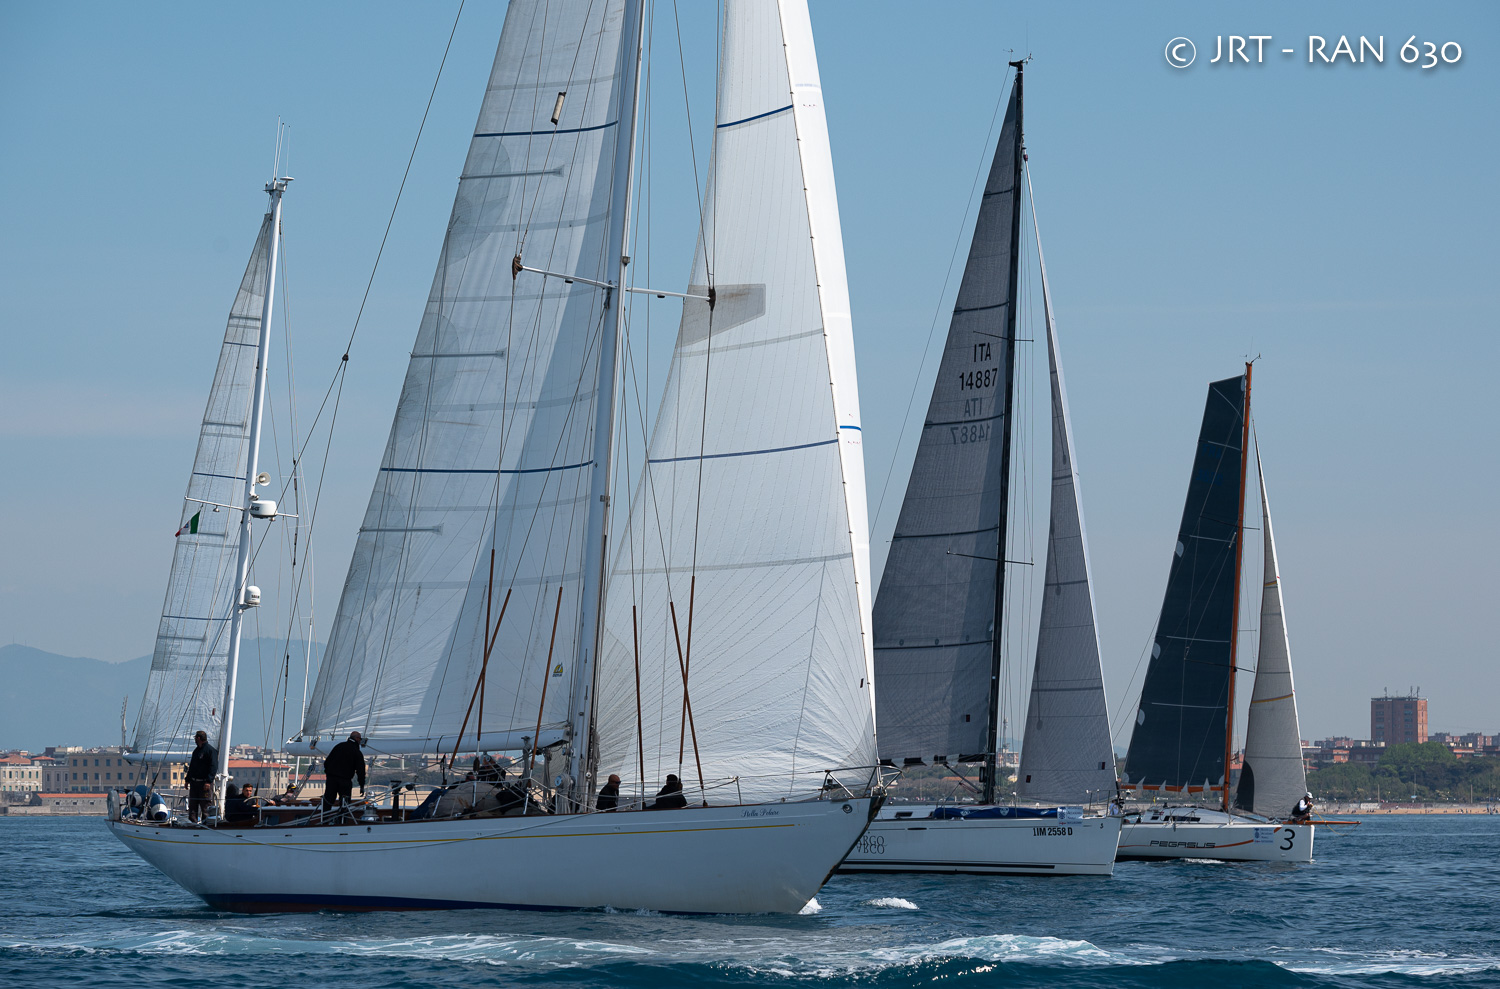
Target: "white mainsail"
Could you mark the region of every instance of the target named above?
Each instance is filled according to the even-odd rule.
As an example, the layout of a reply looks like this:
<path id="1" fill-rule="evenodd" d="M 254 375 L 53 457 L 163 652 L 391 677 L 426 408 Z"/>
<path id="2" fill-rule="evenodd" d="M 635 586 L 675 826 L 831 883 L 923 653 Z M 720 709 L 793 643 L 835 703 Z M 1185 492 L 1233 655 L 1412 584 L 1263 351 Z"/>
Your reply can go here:
<path id="1" fill-rule="evenodd" d="M 1288 814 L 1307 790 L 1287 633 L 1284 621 L 1282 595 L 1272 525 L 1263 472 L 1258 451 L 1256 461 L 1261 497 L 1264 547 L 1263 578 L 1258 655 L 1246 729 L 1244 762 L 1236 797 L 1237 806 L 1255 813 L 1277 817 Z"/>
<path id="2" fill-rule="evenodd" d="M 738 777 L 736 793 L 747 802 L 814 795 L 826 770 L 875 763 L 867 529 L 860 425 L 848 297 L 830 151 L 808 12 L 802 0 L 772 3 L 729 0 L 724 7 L 723 49 L 711 172 L 689 294 L 713 294 L 714 304 L 687 299 L 660 410 L 626 524 L 617 523 L 598 682 L 598 774 L 619 773 L 632 789 L 677 772 L 695 797 L 700 758 L 705 781 Z M 691 724 L 684 724 L 684 666 Z"/>
<path id="3" fill-rule="evenodd" d="M 131 747 L 136 753 L 162 755 L 192 751 L 194 731 L 202 729 L 216 739 L 221 722 L 230 642 L 230 626 L 235 597 L 239 511 L 218 507 L 242 503 L 249 450 L 251 407 L 267 271 L 267 245 L 271 236 L 272 214 L 266 213 L 229 316 L 219 358 L 201 425 L 197 448 L 183 503 L 181 521 L 145 693 Z"/>
<path id="4" fill-rule="evenodd" d="M 350 567 L 325 659 L 299 737 L 306 743 L 360 729 L 383 751 L 419 752 L 453 748 L 464 725 L 467 748 L 517 748 L 539 728 L 541 745 L 563 737 L 579 632 L 587 521 L 598 370 L 609 292 L 594 285 L 512 271 L 512 259 L 523 254 L 528 265 L 602 283 L 611 275 L 609 232 L 617 141 L 627 141 L 634 96 L 622 84 L 622 49 L 636 40 L 621 38 L 624 3 L 516 1 L 509 9 L 386 450 Z M 484 690 L 475 693 L 484 666 Z"/>
<path id="5" fill-rule="evenodd" d="M 1019 798 L 1043 802 L 1086 803 L 1112 796 L 1116 780 L 1091 583 L 1087 544 L 1063 373 L 1039 232 L 1033 205 L 1046 327 L 1051 387 L 1052 429 L 1052 484 L 1044 592 L 1017 788 Z"/>

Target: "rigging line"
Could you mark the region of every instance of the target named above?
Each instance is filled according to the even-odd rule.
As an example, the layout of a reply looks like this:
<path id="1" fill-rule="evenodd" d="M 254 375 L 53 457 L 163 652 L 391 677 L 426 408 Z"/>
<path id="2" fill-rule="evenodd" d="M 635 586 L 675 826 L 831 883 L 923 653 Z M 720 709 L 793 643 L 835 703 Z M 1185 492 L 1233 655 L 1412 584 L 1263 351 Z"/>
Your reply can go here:
<path id="1" fill-rule="evenodd" d="M 540 729 L 543 717 L 548 683 L 551 677 L 553 651 L 562 600 L 563 588 L 559 585 L 547 661 L 543 671 L 543 681 L 536 726 L 528 756 L 527 777 L 531 778 L 536 754 L 541 751 L 540 740 Z"/>
<path id="2" fill-rule="evenodd" d="M 706 235 L 705 205 L 705 191 L 701 180 L 696 157 L 689 91 L 686 78 L 685 59 L 677 0 L 673 0 L 673 17 L 678 51 L 690 156 L 694 175 L 695 195 L 700 223 L 700 240 Z M 706 284 L 712 289 L 714 283 L 712 273 L 714 267 L 710 249 L 705 249 Z M 716 37 L 716 50 L 721 42 Z M 714 112 L 717 120 L 717 100 Z M 718 14 L 716 9 L 716 23 Z"/>
<path id="3" fill-rule="evenodd" d="M 974 194 L 986 172 L 985 166 L 990 154 L 991 139 L 1001 110 L 1005 103 L 1006 89 L 1002 84 L 990 125 L 980 152 L 979 161 L 964 212 L 959 224 L 944 281 L 937 300 L 918 370 L 914 378 L 912 388 L 893 452 L 870 525 L 872 534 L 877 529 L 887 491 L 894 472 L 901 444 L 911 418 L 911 411 L 922 380 L 951 277 L 958 252 L 963 243 L 963 234 L 968 225 L 968 215 L 974 204 Z"/>
<path id="4" fill-rule="evenodd" d="M 526 220 L 518 241 L 518 254 L 522 252 L 541 192 L 558 134 L 566 132 L 553 125 L 554 129 L 549 133 L 543 161 L 528 211 Z M 592 14 L 593 0 L 591 0 L 580 21 L 580 32 L 577 45 L 573 45 L 573 58 L 564 84 L 570 88 L 577 71 L 578 61 L 584 47 L 584 38 L 588 31 Z M 605 34 L 602 23 L 596 39 L 589 83 L 585 87 L 583 96 L 584 102 L 581 120 L 586 119 L 590 98 L 593 94 L 592 80 L 596 75 L 599 56 Z M 574 135 L 574 155 L 575 159 L 584 132 L 601 128 L 581 128 L 570 132 Z M 537 92 L 540 92 L 543 59 L 537 58 Z M 528 130 L 528 149 L 527 162 L 530 163 L 530 153 L 533 136 L 532 130 Z M 544 15 L 543 43 L 540 50 L 546 52 Z M 528 126 L 534 130 L 535 119 Z M 558 233 L 554 229 L 554 242 Z M 615 138 L 618 143 L 618 131 Z"/>

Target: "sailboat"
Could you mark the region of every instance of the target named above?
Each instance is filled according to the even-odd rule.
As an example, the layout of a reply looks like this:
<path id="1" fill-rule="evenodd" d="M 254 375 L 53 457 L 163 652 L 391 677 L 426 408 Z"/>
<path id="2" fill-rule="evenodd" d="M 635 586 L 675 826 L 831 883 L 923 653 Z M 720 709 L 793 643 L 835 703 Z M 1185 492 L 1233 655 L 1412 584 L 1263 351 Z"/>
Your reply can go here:
<path id="1" fill-rule="evenodd" d="M 392 427 L 316 683 L 290 751 L 321 756 L 355 729 L 378 755 L 513 751 L 524 768 L 520 800 L 496 810 L 433 798 L 412 814 L 380 796 L 287 825 L 195 827 L 119 814 L 108 825 L 127 846 L 209 904 L 237 911 L 454 907 L 619 908 L 685 912 L 795 912 L 807 904 L 882 804 L 874 741 L 865 491 L 851 327 L 831 157 L 809 16 L 804 0 L 725 2 L 713 150 L 693 272 L 685 292 L 635 285 L 627 268 L 643 38 L 643 0 L 511 2 Z M 611 534 L 624 343 L 630 295 L 684 300 L 669 383 L 622 534 Z M 678 809 L 654 809 L 629 793 L 649 794 L 669 768 L 682 779 Z M 595 790 L 606 772 L 632 773 L 613 812 L 595 805 Z M 187 728 L 211 722 L 215 713 L 192 710 Z"/>
<path id="2" fill-rule="evenodd" d="M 1306 781 L 1270 510 L 1258 451 L 1254 462 L 1260 489 L 1264 549 L 1259 650 L 1245 739 L 1244 764 L 1231 811 L 1230 778 L 1248 451 L 1253 435 L 1250 416 L 1251 364 L 1243 375 L 1210 383 L 1186 502 L 1128 753 L 1122 787 L 1139 795 L 1172 795 L 1187 801 L 1218 796 L 1219 807 L 1152 803 L 1128 813 L 1119 844 L 1120 859 L 1203 858 L 1236 861 L 1310 862 L 1315 830 L 1309 823 L 1284 820 L 1305 791 Z"/>
<path id="3" fill-rule="evenodd" d="M 1051 806 L 1003 806 L 996 803 L 997 764 L 1008 514 L 1023 178 L 1029 192 L 1022 131 L 1024 61 L 1020 61 L 985 189 L 945 348 L 874 611 L 879 755 L 894 766 L 982 762 L 982 795 L 978 805 L 887 804 L 840 869 L 849 872 L 960 872 L 1002 874 L 1111 874 L 1121 820 L 1102 812 L 1084 813 L 1084 804 L 1104 805 L 1114 796 L 1115 780 L 1080 498 L 1062 367 L 1043 263 L 1041 269 L 1051 384 L 1052 428 L 1052 489 L 1045 590 L 1017 789 L 1020 799 Z"/>

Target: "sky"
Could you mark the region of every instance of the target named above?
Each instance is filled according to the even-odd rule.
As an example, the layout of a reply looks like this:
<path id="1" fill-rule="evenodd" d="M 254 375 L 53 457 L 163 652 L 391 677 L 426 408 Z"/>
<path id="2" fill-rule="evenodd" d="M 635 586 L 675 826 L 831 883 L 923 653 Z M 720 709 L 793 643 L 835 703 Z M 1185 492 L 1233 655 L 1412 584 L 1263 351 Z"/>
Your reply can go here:
<path id="1" fill-rule="evenodd" d="M 921 421 L 972 221 L 971 187 L 993 150 L 993 114 L 1011 81 L 1005 62 L 1028 52 L 1026 136 L 1067 377 L 1111 709 L 1129 711 L 1161 598 L 1207 383 L 1255 363 L 1255 415 L 1273 507 L 1304 737 L 1368 734 L 1368 697 L 1420 686 L 1434 731 L 1500 730 L 1500 688 L 1491 623 L 1497 580 L 1496 247 L 1500 9 L 1489 3 L 1042 4 L 811 2 L 834 157 L 859 359 L 875 573 L 879 573 L 913 452 L 909 423 Z M 95 4 L 0 5 L 0 179 L 9 191 L 0 260 L 0 641 L 118 661 L 150 652 L 199 419 L 228 310 L 261 218 L 278 116 L 289 122 L 286 287 L 299 417 L 309 423 L 349 340 L 458 4 L 306 4 L 275 8 Z M 464 7 L 353 343 L 333 446 L 311 466 L 322 476 L 314 611 L 329 622 L 385 438 L 504 14 L 500 4 Z M 669 3 L 658 0 L 652 52 L 652 282 L 669 288 L 686 280 L 695 224 L 691 138 L 701 170 L 713 117 L 714 11 L 709 3 L 679 3 L 682 65 Z M 1384 62 L 1309 62 L 1309 36 L 1384 39 Z M 1263 62 L 1211 63 L 1220 36 L 1270 35 Z M 286 380 L 272 381 L 277 463 L 287 460 Z M 1399 47 L 1431 41 L 1457 62 L 1403 64 Z M 1168 65 L 1168 41 L 1182 36 L 1197 45 L 1193 65 Z M 1026 460 L 1032 479 L 1046 474 L 1044 431 Z M 1045 395 L 1045 354 L 1020 373 Z"/>

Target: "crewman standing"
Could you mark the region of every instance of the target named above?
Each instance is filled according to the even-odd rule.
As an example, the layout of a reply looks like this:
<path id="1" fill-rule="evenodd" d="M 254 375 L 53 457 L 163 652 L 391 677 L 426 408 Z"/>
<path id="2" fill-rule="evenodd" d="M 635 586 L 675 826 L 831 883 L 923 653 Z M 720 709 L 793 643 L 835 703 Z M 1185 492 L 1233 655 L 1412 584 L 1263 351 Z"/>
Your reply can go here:
<path id="1" fill-rule="evenodd" d="M 322 804 L 324 811 L 339 803 L 347 804 L 352 798 L 352 785 L 356 777 L 362 793 L 366 783 L 366 762 L 361 750 L 362 736 L 358 730 L 351 732 L 347 740 L 334 746 L 325 759 L 326 785 Z"/>

